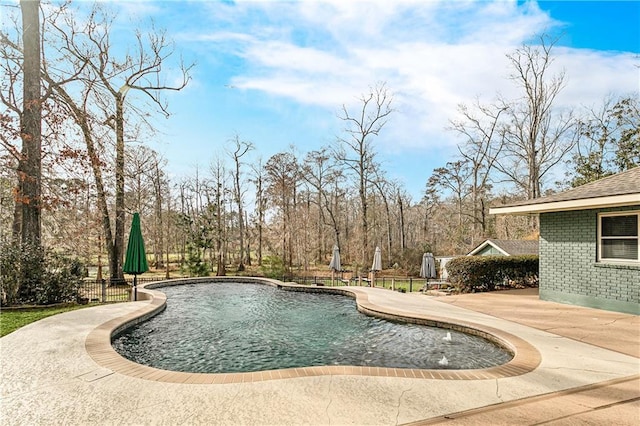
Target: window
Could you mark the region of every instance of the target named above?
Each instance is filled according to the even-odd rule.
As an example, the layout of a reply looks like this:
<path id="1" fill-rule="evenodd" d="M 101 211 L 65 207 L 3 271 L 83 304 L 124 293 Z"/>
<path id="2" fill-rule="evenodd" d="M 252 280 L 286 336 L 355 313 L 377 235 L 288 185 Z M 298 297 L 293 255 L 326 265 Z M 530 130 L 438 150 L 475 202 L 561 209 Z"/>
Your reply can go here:
<path id="1" fill-rule="evenodd" d="M 598 224 L 599 240 L 598 261 L 640 262 L 639 245 L 640 247 L 640 212 L 624 212 L 622 213 L 600 214 Z"/>

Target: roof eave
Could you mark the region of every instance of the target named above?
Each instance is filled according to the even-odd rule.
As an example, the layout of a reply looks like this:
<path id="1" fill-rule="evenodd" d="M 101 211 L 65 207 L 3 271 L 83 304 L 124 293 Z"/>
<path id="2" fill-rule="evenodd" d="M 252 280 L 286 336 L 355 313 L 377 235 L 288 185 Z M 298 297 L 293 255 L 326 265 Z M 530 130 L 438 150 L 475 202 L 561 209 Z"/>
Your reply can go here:
<path id="1" fill-rule="evenodd" d="M 466 255 L 469 256 L 473 256 L 489 245 L 505 255 L 505 256 L 509 256 L 509 253 L 508 253 L 500 247 L 491 241 L 490 240 L 486 240 L 473 250 Z"/>
<path id="2" fill-rule="evenodd" d="M 581 210 L 599 208 L 604 208 L 624 206 L 640 204 L 640 193 L 601 197 L 582 199 L 563 201 L 536 203 L 534 199 L 531 204 L 516 206 L 493 207 L 489 209 L 489 214 L 500 215 L 522 215 L 564 211 Z"/>

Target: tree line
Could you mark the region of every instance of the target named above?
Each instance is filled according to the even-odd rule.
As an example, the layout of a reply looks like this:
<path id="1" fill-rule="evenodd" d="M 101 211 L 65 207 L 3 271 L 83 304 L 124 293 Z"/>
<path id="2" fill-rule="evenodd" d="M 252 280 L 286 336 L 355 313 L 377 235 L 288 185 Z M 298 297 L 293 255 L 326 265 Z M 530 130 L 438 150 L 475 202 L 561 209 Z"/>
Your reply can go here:
<path id="1" fill-rule="evenodd" d="M 378 156 L 376 140 L 396 114 L 392 91 L 385 82 L 374 83 L 353 106 L 343 105 L 338 116 L 343 130 L 336 140 L 311 152 L 299 152 L 295 146 L 263 160 L 256 148 L 260 141 L 247 141 L 238 133 L 222 143 L 225 149 L 204 169 L 197 168 L 190 176 L 170 179 L 166 172 L 169 160 L 138 141 L 148 140 L 154 133 L 152 113 L 161 117 L 171 114 L 164 94 L 187 87 L 194 64 L 185 64 L 165 32 L 156 28 L 138 29 L 128 49 L 117 49 L 112 40 L 115 15 L 104 4 L 96 3 L 89 15 L 78 19 L 78 11 L 67 3 L 41 8 L 38 1 L 22 1 L 12 14 L 15 28 L 0 32 L 0 65 L 6 78 L 0 91 L 3 108 L 1 115 L 0 240 L 18 245 L 27 243 L 46 246 L 94 265 L 105 260 L 112 278 L 121 277 L 126 225 L 133 211 L 141 214 L 149 259 L 158 270 L 178 265 L 191 274 L 226 274 L 229 268 L 240 272 L 250 266 L 280 265 L 283 270 L 302 273 L 327 265 L 333 245 L 339 245 L 344 268 L 359 272 L 370 268 L 375 246 L 382 248 L 384 266 L 416 274 L 424 251 L 442 255 L 464 254 L 485 238 L 536 238 L 535 219 L 488 216 L 488 206 L 524 199 L 535 199 L 557 189 L 582 184 L 640 164 L 640 106 L 638 94 L 604 94 L 601 106 L 560 108 L 557 100 L 569 77 L 552 69 L 554 40 L 542 35 L 536 45 L 524 45 L 507 55 L 518 96 L 510 100 L 497 94 L 493 102 L 474 101 L 461 105 L 448 130 L 459 136 L 458 154 L 434 170 L 426 182 L 422 198 L 414 201 L 402 184 L 390 178 Z M 181 75 L 179 84 L 168 84 L 167 68 Z"/>

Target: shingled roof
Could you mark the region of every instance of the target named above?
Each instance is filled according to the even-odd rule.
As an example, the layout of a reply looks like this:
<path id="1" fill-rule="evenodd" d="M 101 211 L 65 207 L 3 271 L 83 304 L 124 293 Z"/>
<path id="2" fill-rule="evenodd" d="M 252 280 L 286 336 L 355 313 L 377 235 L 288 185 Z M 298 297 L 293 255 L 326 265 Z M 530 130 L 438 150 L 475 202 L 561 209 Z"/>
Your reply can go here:
<path id="1" fill-rule="evenodd" d="M 577 210 L 628 205 L 640 205 L 640 166 L 631 169 L 563 192 L 540 198 L 513 203 L 508 205 L 495 207 L 490 209 L 490 214 L 526 214 L 568 210 Z"/>
<path id="2" fill-rule="evenodd" d="M 512 256 L 534 254 L 538 254 L 539 244 L 538 240 L 511 240 L 487 239 L 468 254 L 469 255 L 475 255 L 487 246 L 491 245 L 504 254 L 508 256 Z"/>

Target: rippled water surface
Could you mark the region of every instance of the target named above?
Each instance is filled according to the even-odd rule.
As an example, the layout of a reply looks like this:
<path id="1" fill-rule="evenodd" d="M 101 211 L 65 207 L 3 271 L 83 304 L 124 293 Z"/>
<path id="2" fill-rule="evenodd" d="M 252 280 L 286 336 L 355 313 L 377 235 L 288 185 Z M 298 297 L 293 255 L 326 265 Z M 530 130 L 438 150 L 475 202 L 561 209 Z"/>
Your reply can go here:
<path id="1" fill-rule="evenodd" d="M 344 365 L 436 369 L 466 369 L 481 368 L 507 363 L 512 356 L 500 347 L 482 338 L 448 330 L 416 325 L 395 323 L 367 316 L 358 312 L 354 300 L 346 296 L 285 291 L 267 285 L 236 283 L 211 283 L 165 287 L 161 289 L 168 297 L 166 311 L 126 331 L 114 339 L 113 346 L 122 355 L 138 363 L 175 371 L 216 373 L 227 372 L 244 372 L 321 365 Z M 447 331 L 451 334 L 451 341 L 446 340 Z M 441 363 L 444 356 L 447 360 L 447 366 Z"/>

